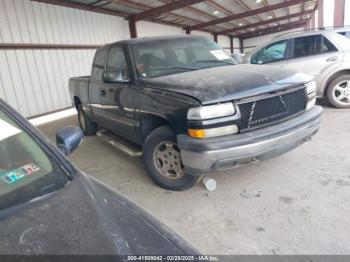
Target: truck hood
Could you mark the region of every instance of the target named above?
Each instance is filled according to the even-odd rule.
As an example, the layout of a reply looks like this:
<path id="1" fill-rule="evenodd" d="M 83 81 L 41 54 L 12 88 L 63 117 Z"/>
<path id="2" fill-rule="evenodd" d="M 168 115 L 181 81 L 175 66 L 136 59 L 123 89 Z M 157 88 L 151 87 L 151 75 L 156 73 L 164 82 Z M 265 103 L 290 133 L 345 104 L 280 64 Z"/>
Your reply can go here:
<path id="1" fill-rule="evenodd" d="M 15 254 L 19 255 L 36 254 L 72 254 L 85 255 L 89 254 L 98 255 L 104 254 L 111 255 L 149 255 L 153 254 L 166 255 L 199 254 L 177 235 L 136 205 L 100 182 L 86 175 L 78 174 L 70 183 L 60 190 L 17 207 L 0 212 L 0 254 Z"/>
<path id="2" fill-rule="evenodd" d="M 252 96 L 284 89 L 288 87 L 298 85 L 312 80 L 312 77 L 299 72 L 261 65 L 251 65 L 234 65 L 215 67 L 165 76 L 143 80 L 147 87 L 171 91 L 187 95 L 195 98 L 203 104 L 208 104 L 233 100 Z"/>

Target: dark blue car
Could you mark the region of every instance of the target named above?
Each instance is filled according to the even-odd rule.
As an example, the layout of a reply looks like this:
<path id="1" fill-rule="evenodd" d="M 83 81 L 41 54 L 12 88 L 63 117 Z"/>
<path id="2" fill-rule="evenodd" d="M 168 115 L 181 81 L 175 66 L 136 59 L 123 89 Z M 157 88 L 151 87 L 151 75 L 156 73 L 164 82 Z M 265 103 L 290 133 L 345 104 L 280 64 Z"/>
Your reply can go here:
<path id="1" fill-rule="evenodd" d="M 193 248 L 177 235 L 133 203 L 102 183 L 78 170 L 64 155 L 69 153 L 79 146 L 83 137 L 81 130 L 76 127 L 67 127 L 58 132 L 57 137 L 59 150 L 44 136 L 28 122 L 0 99 L 0 240 L 0 254 L 91 254 L 128 255 L 193 255 L 198 253 Z"/>

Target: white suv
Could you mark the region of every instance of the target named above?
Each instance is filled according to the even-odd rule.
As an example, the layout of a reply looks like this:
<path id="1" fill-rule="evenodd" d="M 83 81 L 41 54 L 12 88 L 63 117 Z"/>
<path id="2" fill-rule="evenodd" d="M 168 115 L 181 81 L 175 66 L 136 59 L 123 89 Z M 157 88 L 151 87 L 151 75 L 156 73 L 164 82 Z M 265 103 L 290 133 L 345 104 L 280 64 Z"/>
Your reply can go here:
<path id="1" fill-rule="evenodd" d="M 341 108 L 350 108 L 350 28 L 337 29 L 325 29 L 285 35 L 274 38 L 265 44 L 254 49 L 243 58 L 243 62 L 255 64 L 267 64 L 297 70 L 314 76 L 317 84 L 317 97 L 327 97 L 329 101 L 334 107 Z"/>

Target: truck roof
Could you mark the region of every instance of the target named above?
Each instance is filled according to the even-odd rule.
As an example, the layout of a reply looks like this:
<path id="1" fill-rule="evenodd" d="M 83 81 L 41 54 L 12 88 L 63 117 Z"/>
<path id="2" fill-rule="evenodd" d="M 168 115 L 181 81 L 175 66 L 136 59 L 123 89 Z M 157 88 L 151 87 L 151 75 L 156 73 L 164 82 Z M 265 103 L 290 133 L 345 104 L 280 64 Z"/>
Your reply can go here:
<path id="1" fill-rule="evenodd" d="M 208 38 L 204 36 L 188 35 L 172 35 L 168 36 L 164 36 L 150 37 L 145 37 L 128 39 L 115 42 L 104 45 L 102 48 L 107 46 L 116 45 L 114 44 L 128 45 L 140 43 L 150 42 L 166 40 L 173 39 L 191 38 L 194 39 L 208 39 Z"/>

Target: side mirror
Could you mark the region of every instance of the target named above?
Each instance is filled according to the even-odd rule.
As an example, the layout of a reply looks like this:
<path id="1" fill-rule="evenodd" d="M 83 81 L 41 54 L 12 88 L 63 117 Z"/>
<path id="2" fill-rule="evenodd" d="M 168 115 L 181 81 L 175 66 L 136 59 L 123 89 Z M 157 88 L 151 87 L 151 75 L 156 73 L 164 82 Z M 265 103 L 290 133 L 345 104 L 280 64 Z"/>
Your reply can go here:
<path id="1" fill-rule="evenodd" d="M 74 126 L 68 126 L 59 130 L 56 135 L 56 140 L 57 146 L 60 150 L 62 152 L 66 155 L 68 155 L 72 153 L 75 149 L 79 147 L 79 146 L 83 140 L 83 134 L 82 130 L 78 127 Z"/>
<path id="2" fill-rule="evenodd" d="M 102 74 L 102 79 L 104 83 L 124 83 L 129 82 L 129 79 L 127 79 L 123 78 L 123 75 L 122 70 L 112 69 L 114 70 L 104 70 Z"/>

